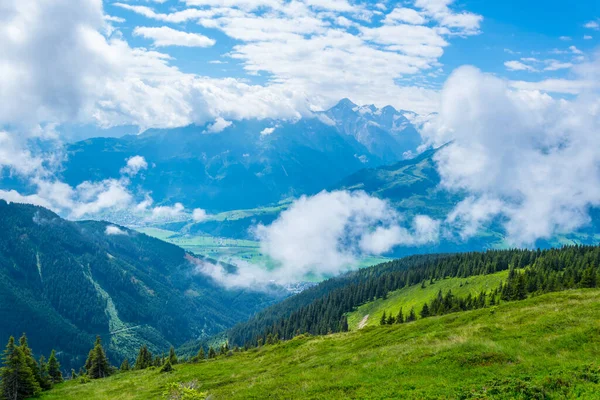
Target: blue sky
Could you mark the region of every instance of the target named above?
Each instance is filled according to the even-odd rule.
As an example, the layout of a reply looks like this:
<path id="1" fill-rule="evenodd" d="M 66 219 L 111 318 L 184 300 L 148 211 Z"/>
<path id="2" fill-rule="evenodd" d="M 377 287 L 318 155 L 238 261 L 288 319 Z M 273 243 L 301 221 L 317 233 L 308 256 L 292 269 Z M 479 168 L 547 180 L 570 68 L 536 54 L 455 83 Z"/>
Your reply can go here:
<path id="1" fill-rule="evenodd" d="M 343 30 L 365 40 L 367 46 L 389 52 L 393 45 L 393 39 L 386 43 L 368 38 L 360 29 L 376 29 L 382 26 L 382 20 L 396 9 L 410 9 L 423 16 L 422 26 L 434 30 L 451 29 L 452 34 L 439 34 L 447 43 L 440 48 L 441 56 L 427 58 L 434 63 L 415 72 L 403 73 L 399 67 L 395 82 L 400 85 L 437 90 L 453 70 L 462 65 L 469 64 L 511 80 L 536 82 L 548 79 L 564 79 L 570 76 L 572 67 L 585 60 L 599 44 L 600 32 L 595 24 L 600 16 L 600 4 L 595 1 L 581 1 L 576 4 L 562 1 L 499 1 L 465 0 L 461 1 L 439 0 L 367 2 L 342 0 L 339 7 L 319 6 L 317 1 L 307 9 L 311 17 L 324 22 L 324 29 L 317 32 L 301 32 L 305 39 L 327 34 L 327 30 Z M 265 85 L 282 77 L 269 62 L 257 63 L 247 54 L 230 57 L 236 46 L 248 47 L 258 41 L 239 39 L 244 36 L 242 19 L 231 21 L 231 27 L 220 21 L 218 12 L 213 19 L 189 18 L 178 22 L 166 21 L 167 17 L 191 10 L 205 10 L 226 9 L 240 11 L 247 20 L 273 15 L 289 22 L 294 20 L 294 13 L 285 13 L 286 2 L 262 2 L 268 5 L 253 7 L 258 2 L 212 1 L 126 1 L 120 2 L 104 2 L 106 14 L 124 19 L 112 23 L 132 46 L 156 49 L 173 57 L 170 63 L 184 72 L 218 78 L 232 77 L 256 84 Z M 175 43 L 163 46 L 152 39 L 150 33 L 145 37 L 134 34 L 135 29 L 146 28 L 167 28 L 203 36 L 214 40 L 214 45 L 202 47 L 186 47 Z M 449 15 L 468 15 L 477 21 L 456 22 L 451 28 L 432 12 L 436 7 Z M 341 16 L 357 26 L 343 27 L 332 22 Z M 404 20 L 396 20 L 394 24 L 420 28 L 419 24 L 409 24 Z M 251 73 L 243 68 L 253 64 L 260 71 Z M 347 96 L 361 100 L 361 95 L 348 90 Z M 148 12 L 162 14 L 163 18 L 148 17 Z M 279 3 L 281 8 L 276 11 L 268 3 Z M 400 104 L 409 109 L 410 99 Z M 422 105 L 415 105 L 412 109 L 422 109 Z M 264 52 L 275 48 L 265 46 Z M 302 10 L 297 16 L 307 16 Z M 374 96 L 364 96 L 367 101 Z M 269 42 L 268 37 L 260 42 Z"/>

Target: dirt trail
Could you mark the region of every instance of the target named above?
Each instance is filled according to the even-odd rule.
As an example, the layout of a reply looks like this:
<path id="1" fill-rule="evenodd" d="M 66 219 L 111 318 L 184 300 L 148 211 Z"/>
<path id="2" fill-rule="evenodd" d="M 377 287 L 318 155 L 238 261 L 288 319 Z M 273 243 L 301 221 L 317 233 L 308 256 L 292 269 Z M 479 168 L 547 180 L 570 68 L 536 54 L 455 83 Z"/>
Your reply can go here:
<path id="1" fill-rule="evenodd" d="M 369 316 L 369 314 L 368 314 L 363 317 L 363 319 L 359 322 L 358 327 L 358 329 L 362 329 L 366 324 L 368 320 Z"/>

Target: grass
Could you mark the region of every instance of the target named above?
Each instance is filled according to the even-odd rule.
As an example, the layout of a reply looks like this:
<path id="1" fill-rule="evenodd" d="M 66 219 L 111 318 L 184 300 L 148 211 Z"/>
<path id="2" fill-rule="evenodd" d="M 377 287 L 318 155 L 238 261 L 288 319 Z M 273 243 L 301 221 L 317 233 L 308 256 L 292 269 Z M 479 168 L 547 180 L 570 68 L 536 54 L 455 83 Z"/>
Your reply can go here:
<path id="1" fill-rule="evenodd" d="M 212 399 L 451 399 L 529 399 L 600 398 L 600 290 L 577 290 L 544 295 L 519 302 L 504 303 L 495 307 L 429 318 L 401 325 L 369 327 L 357 331 L 320 337 L 299 337 L 287 342 L 195 364 L 176 365 L 173 373 L 162 374 L 155 370 L 135 371 L 88 383 L 67 382 L 42 395 L 41 399 L 89 399 L 159 399 L 170 384 L 197 381 L 201 391 L 208 393 Z"/>
<path id="2" fill-rule="evenodd" d="M 350 330 L 355 330 L 366 315 L 368 317 L 365 326 L 377 326 L 384 311 L 389 315 L 390 311 L 395 316 L 402 306 L 405 317 L 413 306 L 417 315 L 425 302 L 428 302 L 434 298 L 440 289 L 445 294 L 449 289 L 454 294 L 461 297 L 466 296 L 470 293 L 473 295 L 479 294 L 482 290 L 490 291 L 498 287 L 501 282 L 506 279 L 508 275 L 508 271 L 503 271 L 498 273 L 488 275 L 474 276 L 467 278 L 452 278 L 436 281 L 432 284 L 426 281 L 426 288 L 421 288 L 421 285 L 415 285 L 398 290 L 390 293 L 386 299 L 378 299 L 358 307 L 358 309 L 348 315 L 348 322 Z"/>

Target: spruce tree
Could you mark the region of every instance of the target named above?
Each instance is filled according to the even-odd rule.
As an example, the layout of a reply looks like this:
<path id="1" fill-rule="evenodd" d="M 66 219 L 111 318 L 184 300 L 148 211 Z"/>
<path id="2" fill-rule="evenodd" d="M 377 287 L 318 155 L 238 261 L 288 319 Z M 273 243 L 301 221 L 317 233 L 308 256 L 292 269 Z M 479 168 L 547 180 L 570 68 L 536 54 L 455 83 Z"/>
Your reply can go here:
<path id="1" fill-rule="evenodd" d="M 177 356 L 175 352 L 175 350 L 173 346 L 170 347 L 170 348 L 168 360 L 169 361 L 171 365 L 176 365 L 178 362 Z"/>
<path id="2" fill-rule="evenodd" d="M 138 370 L 147 368 L 151 366 L 152 364 L 152 355 L 145 344 L 140 348 L 135 364 L 134 369 Z"/>
<path id="3" fill-rule="evenodd" d="M 386 321 L 387 324 L 389 325 L 393 325 L 395 322 L 395 317 L 391 314 L 393 313 L 390 313 Z"/>
<path id="4" fill-rule="evenodd" d="M 11 336 L 4 352 L 3 361 L 3 366 L 0 371 L 0 392 L 5 399 L 14 400 L 23 400 L 37 395 L 41 392 L 41 388 L 34 376 L 33 372 L 29 366 L 27 358 L 19 346 L 15 345 L 14 337 Z"/>
<path id="5" fill-rule="evenodd" d="M 90 352 L 86 361 L 86 366 L 87 374 L 90 379 L 99 379 L 104 378 L 109 376 L 111 371 L 109 363 L 101 343 L 101 338 L 97 335 L 94 347 Z"/>
<path id="6" fill-rule="evenodd" d="M 32 350 L 28 347 L 28 341 L 25 333 L 23 333 L 19 340 L 19 346 L 25 357 L 27 364 L 31 370 L 33 374 L 35 379 L 41 388 L 42 385 L 42 380 L 40 372 L 39 366 L 33 356 Z"/>
<path id="7" fill-rule="evenodd" d="M 216 358 L 217 355 L 216 352 L 212 346 L 210 348 L 209 346 L 208 357 L 210 359 L 212 359 Z"/>
<path id="8" fill-rule="evenodd" d="M 197 356 L 198 361 L 203 361 L 206 357 L 204 350 L 202 346 L 200 346 L 200 348 L 198 352 L 196 358 Z"/>
<path id="9" fill-rule="evenodd" d="M 429 317 L 430 315 L 429 307 L 427 303 L 425 303 L 420 313 L 421 317 L 424 318 Z"/>
<path id="10" fill-rule="evenodd" d="M 48 360 L 48 375 L 52 384 L 63 382 L 62 374 L 60 368 L 60 364 L 57 360 L 55 350 L 52 350 L 50 356 Z"/>
<path id="11" fill-rule="evenodd" d="M 411 322 L 416 320 L 416 315 L 414 309 L 414 308 L 415 307 L 411 308 L 410 312 L 407 318 L 406 317 L 406 322 Z"/>
<path id="12" fill-rule="evenodd" d="M 381 317 L 380 321 L 380 325 L 385 325 L 387 322 L 386 312 L 385 309 Z"/>
<path id="13" fill-rule="evenodd" d="M 128 358 L 125 358 L 122 363 L 120 367 L 120 371 L 125 372 L 130 370 L 130 366 L 129 363 Z"/>
<path id="14" fill-rule="evenodd" d="M 398 314 L 396 318 L 396 323 L 399 324 L 403 323 L 404 322 L 404 318 L 403 314 L 402 307 L 401 307 Z"/>
<path id="15" fill-rule="evenodd" d="M 52 383 L 48 372 L 48 364 L 46 361 L 45 357 L 42 355 L 39 360 L 38 365 L 39 375 L 41 380 L 40 381 L 40 385 L 43 391 L 44 390 L 48 390 L 52 387 Z"/>

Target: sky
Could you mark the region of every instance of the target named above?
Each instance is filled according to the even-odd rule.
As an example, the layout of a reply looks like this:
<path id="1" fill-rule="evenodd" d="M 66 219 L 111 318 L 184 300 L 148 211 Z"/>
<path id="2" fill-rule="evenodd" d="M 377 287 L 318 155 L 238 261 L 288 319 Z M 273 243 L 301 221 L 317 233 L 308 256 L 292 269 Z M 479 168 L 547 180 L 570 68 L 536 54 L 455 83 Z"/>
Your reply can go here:
<path id="1" fill-rule="evenodd" d="M 423 214 L 410 221 L 391 212 L 386 201 L 342 191 L 299 199 L 271 225 L 255 227 L 263 250 L 287 268 L 283 275 L 314 269 L 316 260 L 329 260 L 321 269 L 332 274 L 360 254 L 379 255 L 398 245 L 427 244 L 448 237 L 466 240 L 491 221 L 502 221 L 508 244 L 533 247 L 537 240 L 580 229 L 590 223 L 590 209 L 600 205 L 600 2 L 452 0 L 374 1 L 336 0 L 2 0 L 0 9 L 0 170 L 27 180 L 37 190 L 28 194 L 0 189 L 0 198 L 45 206 L 77 220 L 111 208 L 144 209 L 152 220 L 187 213 L 198 221 L 207 217 L 204 209 L 188 210 L 185 204 L 155 205 L 150 195 L 138 204 L 130 187 L 131 177 L 144 172 L 153 161 L 137 156 L 124 160 L 120 176 L 70 187 L 56 177 L 64 158 L 60 144 L 79 138 L 141 132 L 149 128 L 168 128 L 207 123 L 215 132 L 237 120 L 255 118 L 299 119 L 348 98 L 358 104 L 390 105 L 419 114 L 423 149 L 451 143 L 435 156 L 442 189 L 468 194 L 446 217 L 435 220 Z M 33 144 L 56 150 L 39 153 Z M 352 243 L 353 248 L 339 249 L 340 241 Z M 284 232 L 298 232 L 298 238 Z"/>

